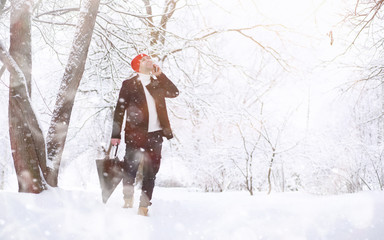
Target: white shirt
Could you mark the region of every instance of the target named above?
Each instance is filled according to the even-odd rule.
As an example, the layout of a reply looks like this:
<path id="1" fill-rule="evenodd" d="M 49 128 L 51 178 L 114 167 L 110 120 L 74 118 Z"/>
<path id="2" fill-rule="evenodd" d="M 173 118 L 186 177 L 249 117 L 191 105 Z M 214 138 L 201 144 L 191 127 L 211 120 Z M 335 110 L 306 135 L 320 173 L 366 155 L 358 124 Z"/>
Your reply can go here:
<path id="1" fill-rule="evenodd" d="M 152 132 L 160 130 L 162 130 L 158 116 L 154 99 L 146 87 L 150 82 L 150 75 L 139 73 L 138 72 L 139 77 L 138 78 L 141 82 L 143 86 L 144 91 L 147 103 L 149 116 L 148 127 L 148 132 Z"/>

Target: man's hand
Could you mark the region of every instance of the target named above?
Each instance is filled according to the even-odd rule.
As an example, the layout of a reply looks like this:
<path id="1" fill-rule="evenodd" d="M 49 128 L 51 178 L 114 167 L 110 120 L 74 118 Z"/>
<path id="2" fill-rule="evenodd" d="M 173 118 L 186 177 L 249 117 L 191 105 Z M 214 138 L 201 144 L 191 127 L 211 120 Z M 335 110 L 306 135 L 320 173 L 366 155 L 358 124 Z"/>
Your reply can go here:
<path id="1" fill-rule="evenodd" d="M 153 69 L 152 74 L 156 76 L 157 77 L 161 75 L 162 71 L 161 69 L 158 65 L 154 64 L 153 65 Z"/>
<path id="2" fill-rule="evenodd" d="M 120 139 L 116 138 L 112 138 L 111 140 L 111 144 L 112 146 L 116 146 L 120 144 Z"/>

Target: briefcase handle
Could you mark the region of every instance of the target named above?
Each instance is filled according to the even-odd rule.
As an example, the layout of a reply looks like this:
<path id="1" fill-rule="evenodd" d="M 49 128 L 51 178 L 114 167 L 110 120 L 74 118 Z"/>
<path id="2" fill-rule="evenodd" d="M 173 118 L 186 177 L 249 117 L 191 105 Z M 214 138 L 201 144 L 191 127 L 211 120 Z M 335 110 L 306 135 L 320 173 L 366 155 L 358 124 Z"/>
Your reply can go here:
<path id="1" fill-rule="evenodd" d="M 110 153 L 112 149 L 112 147 L 115 147 L 116 146 L 115 155 L 114 153 L 114 158 L 116 158 L 118 150 L 118 145 L 113 146 L 111 144 L 109 147 L 106 155 L 109 156 L 110 156 Z"/>
<path id="2" fill-rule="evenodd" d="M 118 157 L 117 156 L 118 149 L 118 145 L 114 145 L 116 146 L 115 155 L 114 153 L 114 158 Z"/>

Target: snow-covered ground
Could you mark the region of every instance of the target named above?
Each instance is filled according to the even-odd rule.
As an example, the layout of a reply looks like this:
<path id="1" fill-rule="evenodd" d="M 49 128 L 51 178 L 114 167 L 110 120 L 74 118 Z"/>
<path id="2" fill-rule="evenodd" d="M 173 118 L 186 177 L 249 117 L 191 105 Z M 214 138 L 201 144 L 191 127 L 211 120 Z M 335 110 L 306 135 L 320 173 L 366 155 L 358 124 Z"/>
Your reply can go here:
<path id="1" fill-rule="evenodd" d="M 304 193 L 273 193 L 269 196 L 261 192 L 252 197 L 246 192 L 204 193 L 192 189 L 176 188 L 155 188 L 153 203 L 149 217 L 143 217 L 136 214 L 139 194 L 136 194 L 135 209 L 122 209 L 122 188 L 118 187 L 106 205 L 101 202 L 100 192 L 62 189 L 51 189 L 39 195 L 0 191 L 0 240 L 18 239 L 27 240 L 60 239 L 64 240 L 87 239 L 162 239 L 166 240 L 175 239 L 179 240 L 186 239 L 253 239 L 291 239 L 298 240 L 302 239 L 365 240 L 384 240 L 384 192 L 365 192 L 334 196 L 316 196 Z"/>

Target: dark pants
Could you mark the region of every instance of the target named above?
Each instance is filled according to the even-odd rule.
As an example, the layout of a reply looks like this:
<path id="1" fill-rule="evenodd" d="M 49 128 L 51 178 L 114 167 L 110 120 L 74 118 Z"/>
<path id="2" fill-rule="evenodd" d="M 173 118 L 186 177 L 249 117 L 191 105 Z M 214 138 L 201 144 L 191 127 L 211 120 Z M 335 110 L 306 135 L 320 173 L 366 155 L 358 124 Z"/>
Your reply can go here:
<path id="1" fill-rule="evenodd" d="M 124 164 L 123 187 L 124 198 L 127 199 L 133 197 L 134 188 L 133 186 L 139 166 L 141 161 L 143 161 L 143 171 L 142 190 L 140 200 L 140 207 L 146 207 L 151 205 L 151 201 L 154 187 L 155 183 L 156 175 L 159 170 L 161 158 L 161 154 L 162 144 L 163 140 L 161 131 L 157 131 L 146 134 L 146 141 L 142 144 L 140 148 L 135 144 L 131 144 L 127 141 L 126 149 L 126 153 L 124 157 Z"/>

